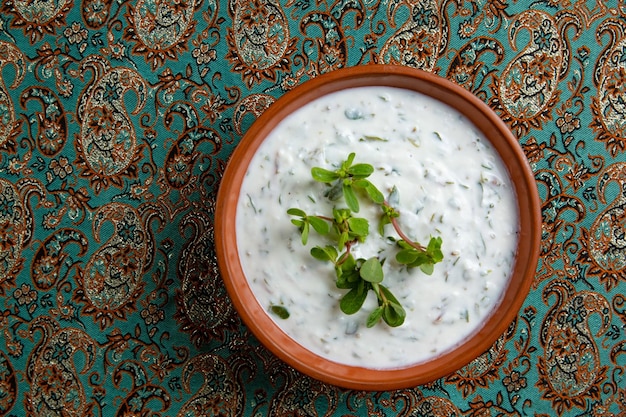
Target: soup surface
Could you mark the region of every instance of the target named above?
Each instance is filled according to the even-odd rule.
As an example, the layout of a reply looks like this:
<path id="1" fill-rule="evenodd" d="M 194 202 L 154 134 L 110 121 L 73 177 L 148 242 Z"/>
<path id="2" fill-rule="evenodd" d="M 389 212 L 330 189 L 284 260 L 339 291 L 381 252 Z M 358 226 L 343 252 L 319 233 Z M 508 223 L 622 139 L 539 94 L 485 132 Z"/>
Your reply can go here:
<path id="1" fill-rule="evenodd" d="M 283 331 L 312 352 L 335 362 L 378 369 L 391 369 L 419 363 L 447 351 L 478 330 L 500 300 L 510 276 L 518 238 L 518 225 L 515 193 L 505 168 L 492 146 L 479 130 L 457 111 L 430 97 L 413 91 L 388 87 L 359 87 L 330 94 L 311 102 L 282 121 L 257 150 L 242 184 L 236 215 L 236 238 L 243 270 L 258 301 Z M 359 313 L 347 316 L 339 310 L 339 300 L 347 290 L 336 289 L 333 265 L 313 259 L 309 253 L 311 246 L 328 244 L 328 239 L 312 233 L 306 246 L 302 245 L 298 229 L 292 224 L 286 210 L 296 206 L 309 214 L 328 215 L 334 206 L 345 207 L 342 200 L 331 202 L 324 196 L 327 186 L 312 180 L 311 167 L 336 168 L 352 152 L 356 153 L 355 162 L 370 163 L 376 170 L 369 178 L 386 196 L 395 186 L 398 191 L 399 223 L 410 239 L 426 244 L 431 236 L 442 236 L 444 260 L 436 265 L 432 275 L 425 275 L 419 268 L 405 269 L 394 260 L 397 247 L 387 236 L 398 237 L 392 227 L 386 225 L 384 237 L 377 232 L 378 207 L 362 203 L 358 216 L 370 219 L 370 234 L 365 242 L 352 247 L 356 257 L 368 258 L 377 254 L 385 258 L 383 284 L 391 290 L 406 310 L 406 320 L 401 327 L 391 328 L 382 322 L 371 328 L 366 328 L 367 315 L 378 305 L 372 291 Z M 289 313 L 287 320 L 270 313 L 270 306 L 283 306 Z"/>

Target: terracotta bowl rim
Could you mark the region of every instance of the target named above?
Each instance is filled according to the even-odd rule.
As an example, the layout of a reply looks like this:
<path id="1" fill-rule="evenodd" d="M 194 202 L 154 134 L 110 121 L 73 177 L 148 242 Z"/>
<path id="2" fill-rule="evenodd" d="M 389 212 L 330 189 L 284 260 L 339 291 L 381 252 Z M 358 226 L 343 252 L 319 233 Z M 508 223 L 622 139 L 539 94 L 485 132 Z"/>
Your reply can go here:
<path id="1" fill-rule="evenodd" d="M 226 289 L 237 311 L 245 324 L 263 345 L 279 358 L 297 370 L 323 382 L 350 389 L 367 390 L 386 390 L 407 388 L 433 381 L 461 368 L 489 349 L 505 331 L 517 315 L 528 294 L 535 275 L 539 253 L 541 230 L 540 200 L 533 172 L 517 140 L 506 125 L 487 104 L 467 90 L 445 78 L 422 70 L 402 66 L 374 64 L 340 69 L 308 80 L 281 96 L 252 124 L 235 149 L 226 167 L 218 190 L 214 226 L 217 261 Z M 236 206 L 242 181 L 248 165 L 256 150 L 277 123 L 297 108 L 318 97 L 343 89 L 371 85 L 390 86 L 414 90 L 433 97 L 449 105 L 467 116 L 494 146 L 507 167 L 516 191 L 520 228 L 519 244 L 511 280 L 502 300 L 480 329 L 459 345 L 427 361 L 396 369 L 374 369 L 340 364 L 321 357 L 304 348 L 284 333 L 256 300 L 244 276 L 237 251 L 235 227 Z"/>

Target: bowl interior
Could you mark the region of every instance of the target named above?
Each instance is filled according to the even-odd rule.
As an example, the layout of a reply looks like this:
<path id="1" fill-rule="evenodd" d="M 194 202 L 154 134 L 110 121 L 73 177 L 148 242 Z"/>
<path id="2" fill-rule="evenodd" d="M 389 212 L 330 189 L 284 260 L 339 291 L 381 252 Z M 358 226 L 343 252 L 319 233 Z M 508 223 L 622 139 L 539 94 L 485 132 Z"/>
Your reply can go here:
<path id="1" fill-rule="evenodd" d="M 245 323 L 264 346 L 288 364 L 310 376 L 328 383 L 352 389 L 375 390 L 399 389 L 426 383 L 459 369 L 487 350 L 506 329 L 517 314 L 528 292 L 535 273 L 539 251 L 541 220 L 539 199 L 533 173 L 519 144 L 508 128 L 486 104 L 465 89 L 441 77 L 419 70 L 403 67 L 383 65 L 369 65 L 338 70 L 310 80 L 284 95 L 254 122 L 235 150 L 226 168 L 218 194 L 215 221 L 215 234 L 218 263 L 226 288 L 236 309 Z M 506 166 L 516 194 L 520 228 L 519 241 L 511 278 L 500 303 L 481 328 L 460 345 L 429 360 L 403 368 L 382 370 L 342 365 L 323 358 L 307 350 L 282 331 L 257 301 L 248 284 L 240 263 L 235 235 L 236 208 L 243 179 L 249 164 L 257 149 L 280 121 L 297 109 L 315 99 L 342 89 L 375 85 L 408 89 L 433 97 L 462 113 L 481 131 L 493 146 Z"/>

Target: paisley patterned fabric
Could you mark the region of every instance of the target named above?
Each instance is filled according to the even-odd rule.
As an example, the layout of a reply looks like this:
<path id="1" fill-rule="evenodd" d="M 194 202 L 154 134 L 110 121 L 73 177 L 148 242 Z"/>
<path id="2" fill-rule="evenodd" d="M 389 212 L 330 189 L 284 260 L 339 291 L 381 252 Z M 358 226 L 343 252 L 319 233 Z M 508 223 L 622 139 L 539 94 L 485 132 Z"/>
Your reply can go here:
<path id="1" fill-rule="evenodd" d="M 626 6 L 619 0 L 246 0 L 3 0 L 0 9 L 0 416 L 536 416 L 626 417 Z M 357 392 L 326 385 L 294 371 L 263 348 L 245 328 L 230 303 L 215 262 L 213 220 L 216 192 L 227 160 L 250 124 L 282 94 L 308 79 L 343 67 L 388 62 L 423 69 L 444 76 L 469 90 L 493 108 L 516 135 L 534 171 L 541 197 L 543 222 L 541 256 L 532 289 L 516 320 L 488 351 L 463 368 L 430 384 L 392 392 Z"/>

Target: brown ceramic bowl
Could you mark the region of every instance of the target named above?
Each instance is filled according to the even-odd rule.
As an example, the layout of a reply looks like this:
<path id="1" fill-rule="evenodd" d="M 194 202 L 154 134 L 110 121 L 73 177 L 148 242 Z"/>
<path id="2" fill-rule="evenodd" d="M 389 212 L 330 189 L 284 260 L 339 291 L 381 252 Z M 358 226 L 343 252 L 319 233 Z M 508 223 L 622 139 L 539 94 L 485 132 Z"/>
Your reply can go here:
<path id="1" fill-rule="evenodd" d="M 426 72 L 405 67 L 382 65 L 370 65 L 343 69 L 320 76 L 304 83 L 280 98 L 254 122 L 240 142 L 228 164 L 218 193 L 215 220 L 215 234 L 218 262 L 225 285 L 235 307 L 245 323 L 264 346 L 289 365 L 316 379 L 346 388 L 365 390 L 385 390 L 407 388 L 435 380 L 459 369 L 487 350 L 506 329 L 518 313 L 528 292 L 535 273 L 538 257 L 541 225 L 540 204 L 534 176 L 516 139 L 504 123 L 485 103 L 463 88 L 443 78 Z M 296 109 L 319 97 L 343 89 L 364 86 L 392 86 L 416 91 L 437 99 L 463 114 L 480 129 L 499 154 L 507 168 L 517 196 L 520 232 L 516 257 L 511 278 L 500 303 L 481 328 L 462 343 L 451 350 L 424 362 L 398 369 L 374 369 L 343 365 L 323 358 L 307 350 L 283 332 L 257 301 L 244 275 L 237 249 L 235 222 L 240 189 L 245 172 L 258 147 L 278 123 Z"/>

